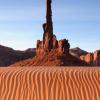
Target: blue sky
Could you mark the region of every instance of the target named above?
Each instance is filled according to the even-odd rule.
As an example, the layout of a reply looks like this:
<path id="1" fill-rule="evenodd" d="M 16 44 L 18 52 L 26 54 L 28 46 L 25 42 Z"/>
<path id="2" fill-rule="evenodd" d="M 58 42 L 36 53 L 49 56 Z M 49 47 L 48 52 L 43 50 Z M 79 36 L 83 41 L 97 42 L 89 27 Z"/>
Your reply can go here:
<path id="1" fill-rule="evenodd" d="M 100 49 L 100 0 L 53 0 L 52 8 L 53 10 L 53 18 L 54 32 L 57 36 L 58 39 L 66 38 L 70 40 L 69 41 L 71 45 L 72 48 L 77 46 L 85 50 L 93 52 L 95 50 Z M 42 30 L 42 25 L 45 21 L 45 1 L 47 0 L 0 0 L 0 44 L 3 45 L 11 47 L 15 49 L 24 50 L 28 48 L 31 48 L 36 47 L 36 42 L 38 39 L 42 39 L 43 29 Z"/>

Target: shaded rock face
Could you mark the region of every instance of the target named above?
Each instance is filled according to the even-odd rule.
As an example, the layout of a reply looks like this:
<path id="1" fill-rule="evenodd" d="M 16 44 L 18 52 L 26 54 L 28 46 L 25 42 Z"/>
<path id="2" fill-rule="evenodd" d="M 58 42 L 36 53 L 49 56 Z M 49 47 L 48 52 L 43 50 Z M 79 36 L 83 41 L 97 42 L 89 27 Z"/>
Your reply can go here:
<path id="1" fill-rule="evenodd" d="M 89 53 L 86 55 L 80 56 L 80 59 L 83 61 L 87 62 L 89 65 L 94 66 L 100 66 L 100 50 L 98 50 L 93 53 Z"/>

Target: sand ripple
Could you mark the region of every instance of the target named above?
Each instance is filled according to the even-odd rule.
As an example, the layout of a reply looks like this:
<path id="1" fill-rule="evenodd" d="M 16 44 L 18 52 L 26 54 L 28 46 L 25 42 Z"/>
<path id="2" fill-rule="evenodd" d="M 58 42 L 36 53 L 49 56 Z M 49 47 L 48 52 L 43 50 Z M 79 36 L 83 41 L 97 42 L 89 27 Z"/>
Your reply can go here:
<path id="1" fill-rule="evenodd" d="M 0 68 L 0 100 L 100 100 L 100 68 L 70 68 L 56 67 L 48 68 L 44 67 L 40 67 L 28 68 L 29 67 L 21 68 L 12 68 L 8 67 L 10 68 Z"/>

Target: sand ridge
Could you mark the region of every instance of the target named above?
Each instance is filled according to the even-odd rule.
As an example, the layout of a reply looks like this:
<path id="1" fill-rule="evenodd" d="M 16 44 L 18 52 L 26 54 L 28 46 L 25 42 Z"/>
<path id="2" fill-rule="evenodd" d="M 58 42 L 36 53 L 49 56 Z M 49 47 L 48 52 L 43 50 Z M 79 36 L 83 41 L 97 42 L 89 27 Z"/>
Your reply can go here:
<path id="1" fill-rule="evenodd" d="M 0 68 L 0 100 L 100 100 L 100 68 L 73 68 L 55 67 L 33 67 L 27 68 L 29 67 L 19 68 L 20 67 L 14 68 L 9 67 L 7 68 Z"/>

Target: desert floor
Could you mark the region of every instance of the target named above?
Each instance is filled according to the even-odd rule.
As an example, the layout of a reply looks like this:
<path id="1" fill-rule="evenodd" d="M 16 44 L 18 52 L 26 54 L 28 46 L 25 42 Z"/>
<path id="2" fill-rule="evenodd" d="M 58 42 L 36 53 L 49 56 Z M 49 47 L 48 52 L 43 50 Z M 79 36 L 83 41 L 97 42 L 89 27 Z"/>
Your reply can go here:
<path id="1" fill-rule="evenodd" d="M 72 68 L 64 67 L 36 67 L 32 68 L 30 67 L 18 68 L 20 67 L 14 68 L 9 67 L 7 68 L 0 68 L 0 100 L 100 100 L 100 68 L 76 68 L 70 67 Z"/>

